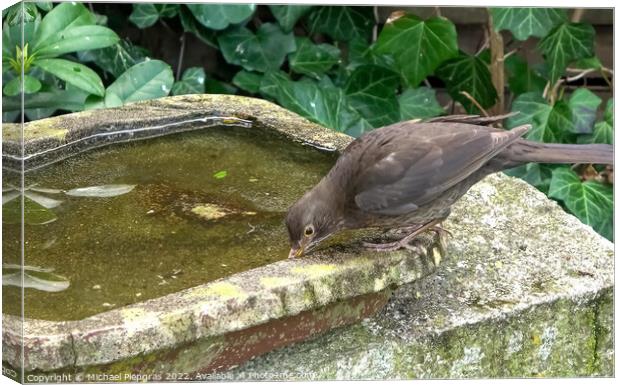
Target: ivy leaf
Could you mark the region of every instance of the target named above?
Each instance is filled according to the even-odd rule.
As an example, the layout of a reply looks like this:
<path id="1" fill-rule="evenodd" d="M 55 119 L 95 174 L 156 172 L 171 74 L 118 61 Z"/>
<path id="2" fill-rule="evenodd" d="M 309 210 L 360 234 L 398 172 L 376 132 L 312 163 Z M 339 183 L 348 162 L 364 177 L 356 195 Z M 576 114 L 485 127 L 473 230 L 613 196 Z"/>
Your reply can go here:
<path id="1" fill-rule="evenodd" d="M 574 64 L 574 67 L 580 69 L 595 69 L 600 70 L 603 66 L 598 57 L 594 56 L 592 57 L 577 60 Z"/>
<path id="2" fill-rule="evenodd" d="M 133 66 L 125 72 L 108 87 L 105 94 L 105 103 L 107 107 L 113 107 L 132 102 L 167 96 L 172 86 L 174 79 L 170 66 L 164 62 L 159 60 L 149 60 L 137 64 Z"/>
<path id="3" fill-rule="evenodd" d="M 278 69 L 283 63 L 285 58 L 288 53 L 295 51 L 296 47 L 294 38 L 292 33 L 284 34 L 276 24 L 268 23 L 263 23 L 255 34 L 245 27 L 238 27 L 229 29 L 217 37 L 224 57 L 228 63 L 239 65 L 249 71 L 254 71 L 265 72 Z"/>
<path id="4" fill-rule="evenodd" d="M 336 41 L 349 41 L 357 37 L 365 39 L 369 38 L 372 32 L 372 27 L 374 23 L 374 19 L 372 7 L 366 7 L 358 6 L 354 7 L 346 6 L 322 6 L 315 9 L 308 17 L 308 24 L 311 34 L 322 33 L 327 35 Z"/>
<path id="5" fill-rule="evenodd" d="M 586 134 L 592 132 L 594 122 L 596 118 L 596 113 L 598 108 L 602 101 L 599 97 L 587 89 L 585 88 L 580 88 L 571 94 L 568 104 L 572 112 L 573 123 L 571 126 L 571 132 L 582 134 Z"/>
<path id="6" fill-rule="evenodd" d="M 613 231 L 612 227 L 613 217 L 613 190 L 611 186 L 594 181 L 588 181 L 582 182 L 577 174 L 568 167 L 554 169 L 549 190 L 549 196 L 553 198 L 561 200 L 569 211 L 579 218 L 583 222 L 591 226 L 600 234 L 611 240 L 613 239 Z"/>
<path id="7" fill-rule="evenodd" d="M 249 18 L 254 13 L 256 6 L 253 4 L 186 4 L 186 5 L 198 21 L 205 27 L 216 30 L 222 30 L 226 28 L 231 24 L 238 24 Z"/>
<path id="8" fill-rule="evenodd" d="M 272 13 L 278 22 L 278 23 L 284 32 L 291 32 L 294 26 L 300 18 L 310 11 L 314 7 L 305 5 L 268 5 Z"/>
<path id="9" fill-rule="evenodd" d="M 373 127 L 381 127 L 398 121 L 400 117 L 400 112 L 395 90 L 400 82 L 400 77 L 396 72 L 376 65 L 365 65 L 355 69 L 347 81 L 344 90 L 349 103 Z"/>
<path id="10" fill-rule="evenodd" d="M 215 31 L 205 28 L 202 24 L 198 23 L 192 14 L 188 9 L 184 7 L 180 7 L 179 14 L 182 26 L 185 32 L 189 32 L 193 34 L 206 44 L 214 48 L 219 49 L 216 38 L 216 34 Z"/>
<path id="11" fill-rule="evenodd" d="M 533 92 L 519 95 L 512 104 L 512 112 L 518 112 L 520 113 L 507 119 L 506 123 L 508 128 L 512 128 L 524 124 L 531 124 L 532 128 L 526 135 L 527 139 L 541 142 L 574 143 L 574 135 L 571 134 L 573 117 L 570 108 L 566 102 L 558 101 L 554 106 L 550 106 L 544 98 L 538 93 Z"/>
<path id="12" fill-rule="evenodd" d="M 528 163 L 528 164 L 516 167 L 505 171 L 504 173 L 510 176 L 521 178 L 541 191 L 547 194 L 550 184 L 553 167 L 548 165 L 536 163 Z"/>
<path id="13" fill-rule="evenodd" d="M 246 71 L 247 70 L 241 70 L 236 74 L 232 80 L 232 83 L 239 88 L 251 93 L 258 93 L 263 75 L 259 73 Z"/>
<path id="14" fill-rule="evenodd" d="M 496 31 L 505 30 L 509 30 L 517 40 L 526 40 L 529 36 L 544 37 L 556 25 L 567 20 L 565 9 L 541 8 L 511 7 L 509 8 L 491 8 L 490 10 L 493 20 L 494 27 Z"/>
<path id="15" fill-rule="evenodd" d="M 139 3 L 137 4 L 133 4 L 133 8 L 132 12 L 129 17 L 129 20 L 139 28 L 142 29 L 149 27 L 155 24 L 159 18 L 160 14 L 158 10 L 154 4 L 148 3 Z"/>
<path id="16" fill-rule="evenodd" d="M 458 55 L 456 28 L 447 18 L 434 17 L 425 21 L 414 15 L 406 15 L 385 26 L 381 32 L 376 43 L 376 53 L 389 54 L 395 58 L 396 65 L 410 86 L 417 87 L 421 81 L 434 72 L 437 67 L 443 62 Z"/>
<path id="17" fill-rule="evenodd" d="M 348 51 L 347 65 L 346 70 L 351 71 L 361 65 L 376 64 L 388 68 L 395 68 L 395 63 L 393 57 L 390 55 L 377 53 L 374 46 L 369 45 L 364 39 L 356 38 L 348 42 L 347 52 Z"/>
<path id="18" fill-rule="evenodd" d="M 352 107 L 348 105 L 343 91 L 332 85 L 322 84 L 307 78 L 295 82 L 291 81 L 285 73 L 280 71 L 267 73 L 261 81 L 260 93 L 273 98 L 282 106 L 325 127 L 348 133 L 360 133 L 367 129 L 371 128 Z"/>
<path id="19" fill-rule="evenodd" d="M 157 9 L 161 17 L 170 18 L 174 17 L 178 14 L 179 10 L 179 5 L 177 4 L 156 4 L 155 6 Z"/>
<path id="20" fill-rule="evenodd" d="M 190 67 L 184 71 L 181 80 L 174 83 L 171 90 L 173 95 L 194 94 L 200 94 L 205 93 L 205 83 L 206 75 L 203 67 Z"/>
<path id="21" fill-rule="evenodd" d="M 605 111 L 604 116 L 604 120 L 596 123 L 593 131 L 592 135 L 586 135 L 578 137 L 578 143 L 588 143 L 613 144 L 613 135 L 614 131 L 613 124 L 613 99 L 609 99 Z"/>
<path id="22" fill-rule="evenodd" d="M 436 70 L 436 74 L 446 83 L 447 89 L 452 98 L 461 103 L 466 110 L 470 113 L 481 113 L 472 101 L 460 92 L 465 91 L 468 93 L 484 108 L 492 107 L 497 99 L 497 94 L 493 85 L 490 72 L 486 63 L 479 57 L 461 53 L 459 56 L 444 63 Z"/>
<path id="23" fill-rule="evenodd" d="M 594 40 L 595 32 L 593 27 L 589 24 L 573 23 L 562 23 L 556 27 L 544 38 L 540 42 L 538 46 L 548 64 L 550 65 L 550 80 L 553 85 L 563 74 L 568 64 L 576 60 L 587 58 L 594 56 Z"/>
<path id="24" fill-rule="evenodd" d="M 410 88 L 406 90 L 399 96 L 398 101 L 400 106 L 401 120 L 418 119 L 423 119 L 437 116 L 445 114 L 444 109 L 439 104 L 436 98 L 436 92 L 434 89 L 426 87 L 420 87 L 414 89 Z"/>
<path id="25" fill-rule="evenodd" d="M 57 59 L 40 59 L 35 62 L 36 66 L 74 86 L 89 93 L 100 96 L 104 96 L 104 87 L 101 79 L 97 73 L 88 67 L 78 63 L 63 59 Z"/>
<path id="26" fill-rule="evenodd" d="M 546 80 L 532 69 L 530 69 L 526 61 L 521 57 L 515 54 L 508 57 L 505 62 L 506 69 L 509 73 L 508 82 L 509 89 L 516 95 L 529 92 L 538 92 L 542 94 L 547 82 Z"/>
<path id="27" fill-rule="evenodd" d="M 335 46 L 327 44 L 315 44 L 309 39 L 305 37 L 299 37 L 295 39 L 297 48 L 293 53 L 289 54 L 289 65 L 294 72 L 307 75 L 318 79 L 322 73 L 324 73 L 340 61 L 340 50 Z"/>
<path id="28" fill-rule="evenodd" d="M 100 68 L 110 74 L 117 79 L 121 74 L 134 65 L 144 60 L 148 56 L 148 51 L 141 47 L 132 44 L 127 41 L 123 40 L 112 46 L 96 50 L 78 52 L 78 59 L 82 62 L 92 61 Z"/>

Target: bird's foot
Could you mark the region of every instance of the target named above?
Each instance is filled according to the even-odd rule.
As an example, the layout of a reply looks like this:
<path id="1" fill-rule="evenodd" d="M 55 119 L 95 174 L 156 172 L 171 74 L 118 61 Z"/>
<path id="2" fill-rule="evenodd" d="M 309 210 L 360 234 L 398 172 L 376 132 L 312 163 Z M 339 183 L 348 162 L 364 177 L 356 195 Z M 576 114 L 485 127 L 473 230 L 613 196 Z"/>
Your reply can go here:
<path id="1" fill-rule="evenodd" d="M 363 242 L 363 246 L 369 249 L 377 251 L 393 251 L 401 249 L 406 249 L 416 251 L 420 251 L 421 246 L 412 244 L 412 240 L 420 234 L 428 230 L 437 233 L 441 241 L 444 237 L 444 234 L 452 235 L 449 231 L 441 227 L 441 220 L 434 220 L 420 226 L 408 227 L 406 230 L 413 229 L 413 231 L 398 241 L 383 243 L 379 243 Z"/>

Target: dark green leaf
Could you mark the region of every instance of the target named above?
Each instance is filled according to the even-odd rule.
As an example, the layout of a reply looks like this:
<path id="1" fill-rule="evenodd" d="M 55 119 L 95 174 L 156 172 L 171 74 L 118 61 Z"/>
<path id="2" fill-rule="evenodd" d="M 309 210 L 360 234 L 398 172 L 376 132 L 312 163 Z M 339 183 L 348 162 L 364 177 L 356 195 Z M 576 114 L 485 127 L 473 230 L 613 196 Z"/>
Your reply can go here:
<path id="1" fill-rule="evenodd" d="M 244 70 L 240 70 L 234 77 L 232 81 L 234 85 L 248 92 L 253 93 L 258 93 L 263 75 L 259 73 L 251 72 Z"/>
<path id="2" fill-rule="evenodd" d="M 193 94 L 200 94 L 205 93 L 205 85 L 206 75 L 204 69 L 201 67 L 190 67 L 184 71 L 183 75 L 181 80 L 174 83 L 172 87 L 172 95 Z"/>
<path id="3" fill-rule="evenodd" d="M 479 109 L 471 100 L 461 93 L 464 91 L 468 93 L 485 109 L 494 105 L 497 99 L 497 94 L 493 85 L 490 72 L 486 63 L 478 57 L 464 54 L 461 53 L 459 56 L 446 62 L 439 67 L 436 71 L 437 76 L 441 78 L 446 84 L 448 91 L 454 100 L 460 102 L 469 113 L 480 113 Z"/>
<path id="4" fill-rule="evenodd" d="M 289 54 L 289 65 L 294 72 L 311 76 L 317 78 L 328 70 L 340 61 L 340 50 L 335 46 L 327 44 L 315 44 L 309 39 L 304 37 L 295 38 L 297 48 L 293 53 Z"/>
<path id="5" fill-rule="evenodd" d="M 528 163 L 528 164 L 513 168 L 505 171 L 505 174 L 515 177 L 518 177 L 526 181 L 538 189 L 546 194 L 548 191 L 553 169 L 547 165 L 535 163 Z"/>
<path id="6" fill-rule="evenodd" d="M 525 124 L 531 124 L 532 128 L 526 136 L 528 139 L 543 142 L 574 143 L 574 135 L 571 134 L 572 128 L 572 114 L 567 103 L 559 100 L 552 108 L 540 94 L 536 93 L 526 93 L 518 96 L 511 107 L 513 112 L 520 112 L 515 116 L 508 118 L 506 122 L 508 128 L 514 127 Z"/>
<path id="7" fill-rule="evenodd" d="M 526 61 L 521 57 L 515 54 L 508 57 L 505 62 L 506 69 L 509 73 L 508 81 L 509 89 L 516 95 L 529 92 L 538 92 L 542 94 L 547 82 L 544 78 L 531 69 L 529 67 Z"/>
<path id="8" fill-rule="evenodd" d="M 443 62 L 458 55 L 456 28 L 450 21 L 444 18 L 434 17 L 424 21 L 414 15 L 406 15 L 385 26 L 381 32 L 376 43 L 376 49 L 378 53 L 391 54 L 396 59 L 396 64 L 410 86 L 417 87 L 421 81 L 434 72 L 437 67 Z"/>
<path id="9" fill-rule="evenodd" d="M 312 11 L 308 18 L 309 28 L 312 34 L 321 33 L 325 34 L 337 41 L 349 41 L 357 37 L 367 39 L 371 36 L 374 19 L 372 7 L 352 6 L 321 6 Z"/>
<path id="10" fill-rule="evenodd" d="M 83 62 L 92 61 L 100 68 L 110 74 L 115 78 L 119 77 L 121 74 L 134 65 L 142 61 L 149 55 L 145 48 L 133 45 L 127 41 L 123 40 L 112 46 L 96 50 L 78 52 L 78 59 Z"/>
<path id="11" fill-rule="evenodd" d="M 36 78 L 25 74 L 24 79 L 24 94 L 30 94 L 35 93 L 41 89 L 41 82 Z M 20 77 L 16 77 L 10 81 L 6 84 L 3 90 L 5 94 L 9 96 L 13 96 L 17 95 L 21 93 L 21 86 Z"/>
<path id="12" fill-rule="evenodd" d="M 212 30 L 208 29 L 196 21 L 194 17 L 190 11 L 185 7 L 181 7 L 179 13 L 180 18 L 184 31 L 192 33 L 202 41 L 206 44 L 212 47 L 217 49 L 219 48 L 217 43 L 216 36 L 216 32 Z"/>
<path id="13" fill-rule="evenodd" d="M 613 144 L 613 136 L 614 132 L 613 121 L 613 99 L 609 99 L 605 109 L 604 120 L 596 123 L 593 131 L 592 135 L 586 135 L 580 136 L 578 142 L 581 143 L 588 143 Z"/>
<path id="14" fill-rule="evenodd" d="M 105 102 L 106 106 L 110 107 L 137 101 L 152 99 L 167 96 L 171 89 L 174 79 L 170 66 L 164 62 L 159 60 L 149 60 L 137 64 L 133 66 L 124 73 L 106 89 Z"/>
<path id="15" fill-rule="evenodd" d="M 545 38 L 541 40 L 538 46 L 548 64 L 550 65 L 550 80 L 553 85 L 563 74 L 568 64 L 576 60 L 592 57 L 594 54 L 594 40 L 595 32 L 593 27 L 589 24 L 571 23 L 562 23 L 553 29 Z"/>
<path id="16" fill-rule="evenodd" d="M 178 14 L 179 10 L 179 4 L 156 4 L 155 6 L 157 9 L 161 17 L 170 18 L 174 17 Z"/>
<path id="17" fill-rule="evenodd" d="M 29 95 L 29 97 L 24 99 L 25 104 L 23 108 L 30 109 L 35 109 L 39 108 L 46 109 L 51 108 L 72 111 L 81 111 L 84 107 L 84 102 L 86 97 L 84 93 L 72 91 L 52 90 L 51 91 L 39 92 Z M 15 96 L 13 97 L 4 97 L 2 100 L 3 111 L 6 112 L 21 111 L 22 107 L 21 98 L 20 96 Z"/>
<path id="18" fill-rule="evenodd" d="M 104 97 L 102 97 L 95 95 L 89 95 L 86 99 L 84 103 L 84 109 L 86 110 L 97 109 L 101 109 L 106 107 Z"/>
<path id="19" fill-rule="evenodd" d="M 46 11 L 50 11 L 53 7 L 53 3 L 50 1 L 37 1 L 36 4 L 40 9 Z"/>
<path id="20" fill-rule="evenodd" d="M 224 82 L 211 78 L 207 78 L 205 82 L 205 92 L 209 94 L 237 94 L 237 88 L 228 83 Z"/>
<path id="21" fill-rule="evenodd" d="M 613 99 L 609 99 L 606 105 L 604 116 L 605 121 L 610 125 L 614 126 L 614 101 Z"/>
<path id="22" fill-rule="evenodd" d="M 278 23 L 284 32 L 291 32 L 294 26 L 300 18 L 313 8 L 312 6 L 304 5 L 269 5 L 270 10 L 278 22 Z"/>
<path id="23" fill-rule="evenodd" d="M 571 94 L 568 104 L 572 113 L 573 122 L 571 132 L 583 134 L 591 133 L 593 128 L 597 110 L 602 101 L 599 97 L 587 89 L 585 88 L 580 88 Z"/>
<path id="24" fill-rule="evenodd" d="M 63 31 L 74 27 L 95 24 L 96 20 L 95 16 L 86 9 L 83 4 L 72 2 L 66 2 L 58 5 L 48 13 L 43 18 L 37 31 L 32 46 L 33 52 L 41 46 L 46 45 L 47 38 L 55 39 L 58 34 Z"/>
<path id="25" fill-rule="evenodd" d="M 218 30 L 222 30 L 226 28 L 231 24 L 237 24 L 249 18 L 254 12 L 256 8 L 254 4 L 187 4 L 187 6 L 198 21 L 207 28 Z"/>
<path id="26" fill-rule="evenodd" d="M 48 108 L 44 109 L 39 108 L 35 109 L 25 109 L 24 112 L 29 121 L 37 120 L 49 117 L 58 109 L 54 108 Z"/>
<path id="27" fill-rule="evenodd" d="M 146 3 L 140 3 L 136 4 L 133 4 L 133 10 L 129 17 L 129 20 L 138 27 L 142 29 L 149 27 L 155 24 L 159 18 L 160 14 L 158 10 L 154 4 Z"/>
<path id="28" fill-rule="evenodd" d="M 54 213 L 54 212 L 48 209 L 28 198 L 24 196 L 23 216 L 24 214 L 24 223 L 30 225 L 41 225 L 53 222 L 58 218 Z M 8 202 L 2 206 L 3 212 L 3 223 L 14 224 L 19 224 L 22 220 L 22 207 L 20 199 L 15 199 Z"/>
<path id="29" fill-rule="evenodd" d="M 374 64 L 390 68 L 395 68 L 394 58 L 391 55 L 379 54 L 375 51 L 374 46 L 370 46 L 367 42 L 360 38 L 356 38 L 348 42 L 348 47 L 347 70 L 351 71 L 361 65 Z"/>
<path id="30" fill-rule="evenodd" d="M 397 73 L 383 67 L 372 65 L 365 65 L 355 69 L 349 78 L 344 89 L 349 104 L 373 127 L 381 127 L 398 121 L 400 117 L 399 107 L 395 92 L 397 87 L 400 82 L 400 78 Z"/>
<path id="31" fill-rule="evenodd" d="M 613 216 L 613 191 L 612 186 L 593 181 L 588 181 L 582 182 L 577 174 L 568 167 L 554 169 L 549 190 L 549 196 L 563 201 L 567 209 L 576 216 L 583 222 L 591 226 L 600 234 L 611 240 L 613 239 L 613 232 L 612 228 Z"/>
<path id="32" fill-rule="evenodd" d="M 603 67 L 602 64 L 599 59 L 595 56 L 591 57 L 577 60 L 574 64 L 575 69 L 576 68 L 583 69 L 600 69 Z"/>
<path id="33" fill-rule="evenodd" d="M 265 72 L 278 69 L 282 64 L 287 54 L 296 50 L 295 42 L 292 33 L 284 34 L 276 24 L 268 23 L 263 23 L 255 34 L 245 27 L 236 27 L 227 30 L 217 37 L 224 57 L 228 63 L 239 65 L 249 71 L 254 71 Z"/>
<path id="34" fill-rule="evenodd" d="M 104 87 L 102 81 L 95 71 L 81 64 L 63 59 L 42 59 L 35 62 L 36 65 L 45 71 L 84 91 L 100 96 L 104 96 Z"/>
<path id="35" fill-rule="evenodd" d="M 343 91 L 336 87 L 318 83 L 306 78 L 296 82 L 291 81 L 283 72 L 271 72 L 264 75 L 261 83 L 260 92 L 275 99 L 282 106 L 325 127 L 354 134 L 360 134 L 366 129 L 372 128 L 355 110 L 348 105 Z"/>
<path id="36" fill-rule="evenodd" d="M 514 7 L 508 8 L 491 8 L 490 10 L 493 20 L 495 30 L 509 30 L 517 40 L 526 40 L 529 36 L 544 37 L 556 25 L 567 20 L 566 10 L 562 9 L 546 8 L 541 7 L 537 8 Z"/>
<path id="37" fill-rule="evenodd" d="M 436 94 L 435 90 L 427 87 L 421 87 L 413 89 L 410 88 L 406 90 L 399 96 L 398 101 L 400 106 L 401 120 L 418 119 L 423 119 L 437 116 L 445 114 L 444 109 L 439 104 L 436 98 Z"/>
<path id="38" fill-rule="evenodd" d="M 40 45 L 36 53 L 37 57 L 56 57 L 67 53 L 102 48 L 107 47 L 117 43 L 119 38 L 114 31 L 106 27 L 91 25 L 87 26 L 79 26 L 66 29 L 58 33 L 53 37 L 47 39 L 44 45 Z"/>

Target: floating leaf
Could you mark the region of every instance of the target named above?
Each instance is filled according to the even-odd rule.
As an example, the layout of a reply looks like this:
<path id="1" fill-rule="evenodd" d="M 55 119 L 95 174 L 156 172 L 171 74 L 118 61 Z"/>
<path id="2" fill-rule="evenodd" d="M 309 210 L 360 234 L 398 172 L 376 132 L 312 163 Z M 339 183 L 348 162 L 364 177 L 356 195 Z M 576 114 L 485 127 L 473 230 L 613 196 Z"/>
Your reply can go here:
<path id="1" fill-rule="evenodd" d="M 404 91 L 398 98 L 402 120 L 417 119 L 421 118 L 422 119 L 433 117 L 445 114 L 444 109 L 439 104 L 436 98 L 436 92 L 434 89 L 426 87 L 420 87 L 414 89 L 410 88 Z"/>
<path id="2" fill-rule="evenodd" d="M 105 94 L 105 103 L 107 107 L 112 107 L 131 102 L 157 98 L 167 96 L 171 89 L 174 79 L 170 66 L 164 62 L 159 60 L 148 60 L 135 65 L 125 72 L 108 87 Z"/>
<path id="3" fill-rule="evenodd" d="M 547 82 L 545 79 L 528 66 L 527 61 L 517 54 L 515 54 L 508 57 L 505 61 L 506 70 L 509 72 L 508 83 L 509 89 L 516 95 L 529 92 L 538 92 L 542 94 Z"/>
<path id="4" fill-rule="evenodd" d="M 308 26 L 312 34 L 321 33 L 326 34 L 336 41 L 349 41 L 355 38 L 360 38 L 367 39 L 371 36 L 374 19 L 372 7 L 368 7 L 358 6 L 354 7 L 348 6 L 322 6 L 317 8 L 308 16 Z"/>
<path id="5" fill-rule="evenodd" d="M 541 40 L 538 46 L 545 59 L 550 66 L 550 80 L 553 85 L 563 74 L 568 64 L 576 60 L 587 58 L 594 56 L 594 40 L 595 32 L 592 25 L 576 23 L 562 23 L 553 29 L 545 38 Z"/>
<path id="6" fill-rule="evenodd" d="M 296 47 L 292 33 L 284 34 L 276 24 L 268 23 L 263 23 L 255 34 L 245 27 L 238 27 L 230 29 L 218 36 L 218 41 L 224 57 L 228 63 L 239 65 L 249 71 L 254 71 L 265 72 L 278 69 L 283 63 L 285 58 L 288 53 L 295 51 Z"/>
<path id="7" fill-rule="evenodd" d="M 293 53 L 289 54 L 289 65 L 292 70 L 297 73 L 306 75 L 317 78 L 328 70 L 340 61 L 340 50 L 335 46 L 327 44 L 315 44 L 309 39 L 305 37 L 299 37 L 295 39 L 297 48 Z"/>
<path id="8" fill-rule="evenodd" d="M 446 60 L 458 55 L 457 38 L 455 26 L 446 18 L 434 17 L 424 21 L 415 15 L 406 15 L 386 25 L 381 32 L 376 43 L 376 49 L 377 53 L 391 54 L 395 58 L 397 66 L 411 87 L 417 87 L 421 81 L 434 72 L 439 65 Z"/>
<path id="9" fill-rule="evenodd" d="M 397 122 L 400 117 L 399 105 L 396 96 L 395 91 L 400 81 L 399 75 L 395 72 L 386 68 L 374 65 L 364 65 L 356 68 L 351 75 L 346 83 L 344 91 L 350 106 L 360 113 L 371 126 L 375 127 L 379 127 L 391 124 Z"/>
<path id="10" fill-rule="evenodd" d="M 31 288 L 42 291 L 49 292 L 57 292 L 65 290 L 70 286 L 70 282 L 63 276 L 48 272 L 42 272 L 32 271 L 23 274 L 23 288 Z M 22 281 L 21 272 L 7 273 L 6 275 L 3 271 L 2 280 L 2 286 L 11 286 L 22 287 Z"/>
<path id="11" fill-rule="evenodd" d="M 233 84 L 238 87 L 248 92 L 253 93 L 258 93 L 260 86 L 261 80 L 263 75 L 259 73 L 242 70 L 236 74 L 232 80 Z"/>
<path id="12" fill-rule="evenodd" d="M 568 104 L 572 112 L 573 123 L 570 127 L 572 132 L 577 133 L 591 133 L 593 128 L 597 110 L 602 101 L 599 97 L 587 89 L 585 88 L 580 88 L 571 94 Z"/>
<path id="13" fill-rule="evenodd" d="M 577 174 L 568 167 L 554 169 L 549 190 L 549 196 L 563 201 L 567 209 L 576 216 L 583 222 L 591 226 L 600 234 L 611 240 L 613 239 L 613 190 L 611 186 L 594 181 L 588 181 L 582 182 Z"/>
<path id="14" fill-rule="evenodd" d="M 540 8 L 514 7 L 508 8 L 491 8 L 490 10 L 493 20 L 494 27 L 496 31 L 505 30 L 509 30 L 517 40 L 526 40 L 529 36 L 544 37 L 556 25 L 567 20 L 566 10 L 562 9 L 548 8 L 538 7 Z"/>
<path id="15" fill-rule="evenodd" d="M 226 170 L 222 170 L 213 174 L 213 177 L 217 179 L 222 179 L 226 177 L 227 176 L 227 172 Z"/>
<path id="16" fill-rule="evenodd" d="M 216 30 L 222 30 L 226 28 L 231 24 L 238 24 L 252 16 L 256 7 L 254 4 L 186 4 L 186 5 L 198 21 L 203 25 L 208 28 Z"/>
<path id="17" fill-rule="evenodd" d="M 2 205 L 3 205 L 15 199 L 21 195 L 19 191 L 15 190 L 9 190 L 7 191 L 3 191 L 2 196 Z"/>
<path id="18" fill-rule="evenodd" d="M 24 193 L 25 196 L 30 199 L 44 207 L 48 209 L 54 208 L 60 205 L 63 201 L 50 198 L 32 191 L 26 190 Z"/>
<path id="19" fill-rule="evenodd" d="M 87 197 L 112 197 L 122 195 L 131 192 L 135 187 L 135 185 L 115 184 L 111 184 L 109 185 L 93 186 L 81 188 L 77 188 L 66 191 L 66 194 L 70 196 Z"/>
<path id="20" fill-rule="evenodd" d="M 278 23 L 284 32 L 291 32 L 294 26 L 300 18 L 310 11 L 314 7 L 305 5 L 268 5 L 272 13 L 278 22 Z"/>
<path id="21" fill-rule="evenodd" d="M 526 135 L 527 139 L 543 142 L 570 143 L 574 143 L 575 139 L 573 134 L 571 134 L 573 117 L 568 104 L 562 101 L 558 101 L 554 106 L 550 106 L 544 98 L 539 93 L 526 93 L 518 96 L 513 103 L 512 108 L 513 113 L 519 111 L 519 114 L 511 117 L 506 120 L 507 127 L 510 128 L 525 124 L 531 124 L 532 128 Z"/>
<path id="22" fill-rule="evenodd" d="M 193 94 L 201 94 L 205 92 L 205 85 L 206 75 L 203 67 L 190 67 L 184 71 L 183 75 L 181 80 L 174 83 L 172 89 L 172 95 Z"/>
<path id="23" fill-rule="evenodd" d="M 448 91 L 452 98 L 460 103 L 468 112 L 473 114 L 480 113 L 479 109 L 471 100 L 461 93 L 464 91 L 468 93 L 484 108 L 492 107 L 497 99 L 497 94 L 492 81 L 490 72 L 486 63 L 479 57 L 461 53 L 458 57 L 449 60 L 440 66 L 436 71 L 437 76 L 441 78 L 447 86 Z"/>

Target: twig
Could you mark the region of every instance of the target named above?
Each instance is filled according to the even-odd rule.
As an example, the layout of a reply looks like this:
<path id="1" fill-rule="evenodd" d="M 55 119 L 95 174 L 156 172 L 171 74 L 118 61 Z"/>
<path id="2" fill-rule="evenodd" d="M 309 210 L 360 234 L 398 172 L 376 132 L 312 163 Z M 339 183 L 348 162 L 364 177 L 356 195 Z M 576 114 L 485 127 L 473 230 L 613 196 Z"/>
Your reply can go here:
<path id="1" fill-rule="evenodd" d="M 435 6 L 434 9 L 435 9 L 435 13 L 437 17 L 441 17 L 442 16 L 441 11 L 439 6 Z"/>
<path id="2" fill-rule="evenodd" d="M 520 49 L 514 49 L 505 54 L 503 58 L 504 60 L 504 61 L 509 57 L 516 53 Z"/>
<path id="3" fill-rule="evenodd" d="M 490 70 L 493 84 L 498 97 L 497 102 L 491 109 L 494 115 L 503 115 L 505 102 L 504 83 L 504 62 L 505 58 L 504 53 L 504 44 L 502 35 L 497 31 L 495 30 L 490 12 L 488 14 L 488 32 L 491 55 Z"/>
<path id="4" fill-rule="evenodd" d="M 179 56 L 176 75 L 176 81 L 179 81 L 181 76 L 181 72 L 183 64 L 184 54 L 186 42 L 186 35 L 185 30 L 181 35 L 180 39 L 181 43 L 180 51 L 179 52 Z"/>
<path id="5" fill-rule="evenodd" d="M 250 230 L 246 232 L 246 234 L 250 234 L 250 233 L 254 232 L 256 227 L 249 223 L 248 224 L 249 228 L 250 226 Z"/>
<path id="6" fill-rule="evenodd" d="M 433 88 L 432 87 L 429 80 L 427 79 L 429 78 L 425 78 L 424 81 L 425 85 L 429 88 Z"/>
<path id="7" fill-rule="evenodd" d="M 598 70 L 594 69 L 590 68 L 592 69 L 583 70 L 578 74 L 572 77 L 568 77 L 566 78 L 566 82 L 571 82 L 582 78 L 588 74 L 594 72 Z"/>
<path id="8" fill-rule="evenodd" d="M 373 6 L 374 23 L 372 33 L 372 42 L 376 41 L 378 37 L 378 33 L 379 15 L 378 6 Z"/>
<path id="9" fill-rule="evenodd" d="M 578 8 L 576 9 L 575 9 L 572 15 L 571 20 L 572 23 L 576 23 L 580 22 L 586 9 L 582 8 Z"/>
<path id="10" fill-rule="evenodd" d="M 467 99 L 468 99 L 482 112 L 484 116 L 488 117 L 490 116 L 487 112 L 478 102 L 478 101 L 473 98 L 468 92 L 464 91 L 460 91 L 460 94 L 464 95 Z"/>

